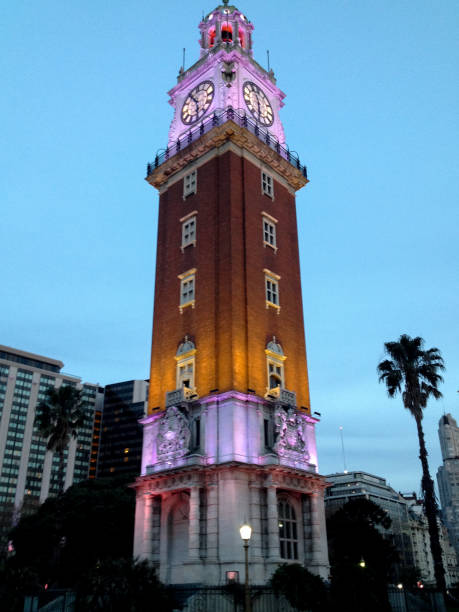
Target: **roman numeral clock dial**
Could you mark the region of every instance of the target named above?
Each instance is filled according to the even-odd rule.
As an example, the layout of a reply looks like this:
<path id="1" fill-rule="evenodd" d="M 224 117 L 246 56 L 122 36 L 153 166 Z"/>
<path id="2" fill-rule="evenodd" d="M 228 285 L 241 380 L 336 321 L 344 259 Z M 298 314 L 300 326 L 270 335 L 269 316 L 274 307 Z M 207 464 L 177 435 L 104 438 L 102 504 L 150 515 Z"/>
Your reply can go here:
<path id="1" fill-rule="evenodd" d="M 273 114 L 273 110 L 264 92 L 253 82 L 248 81 L 243 84 L 243 96 L 248 109 L 259 123 L 268 127 L 272 125 L 274 119 Z"/>
<path id="2" fill-rule="evenodd" d="M 203 81 L 191 90 L 186 98 L 181 111 L 181 117 L 183 124 L 190 125 L 201 119 L 209 108 L 213 100 L 214 94 L 214 84 L 210 81 Z"/>

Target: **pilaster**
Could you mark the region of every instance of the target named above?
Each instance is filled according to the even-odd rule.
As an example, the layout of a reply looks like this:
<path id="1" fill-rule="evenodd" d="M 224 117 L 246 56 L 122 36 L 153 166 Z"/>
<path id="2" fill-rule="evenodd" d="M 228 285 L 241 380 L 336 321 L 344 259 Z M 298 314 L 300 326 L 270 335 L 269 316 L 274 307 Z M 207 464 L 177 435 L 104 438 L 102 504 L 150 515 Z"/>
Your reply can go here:
<path id="1" fill-rule="evenodd" d="M 311 536 L 311 558 L 309 566 L 310 571 L 319 575 L 323 578 L 328 578 L 329 565 L 325 518 L 324 503 L 324 494 L 323 489 L 310 493 L 310 510 Z"/>
<path id="2" fill-rule="evenodd" d="M 199 523 L 200 519 L 199 494 L 199 486 L 194 486 L 190 488 L 189 517 L 189 531 L 188 554 L 189 561 L 199 561 L 200 555 L 199 556 L 200 548 L 200 527 Z"/>
<path id="3" fill-rule="evenodd" d="M 268 562 L 279 561 L 279 533 L 278 520 L 277 497 L 277 491 L 276 486 L 270 484 L 267 488 L 267 511 L 268 533 L 268 545 L 269 555 Z"/>

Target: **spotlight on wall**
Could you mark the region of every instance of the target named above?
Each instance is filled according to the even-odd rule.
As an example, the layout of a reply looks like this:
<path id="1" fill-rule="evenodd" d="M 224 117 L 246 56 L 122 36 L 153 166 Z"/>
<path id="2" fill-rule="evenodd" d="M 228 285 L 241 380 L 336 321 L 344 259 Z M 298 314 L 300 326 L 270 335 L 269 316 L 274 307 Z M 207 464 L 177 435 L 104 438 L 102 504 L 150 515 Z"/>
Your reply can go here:
<path id="1" fill-rule="evenodd" d="M 249 388 L 247 388 L 247 392 L 250 393 L 255 393 L 257 392 L 253 389 Z"/>
<path id="2" fill-rule="evenodd" d="M 215 393 L 219 391 L 219 389 L 217 388 L 213 389 L 212 389 L 208 392 L 211 393 Z"/>
<path id="3" fill-rule="evenodd" d="M 312 413 L 319 416 L 321 416 L 321 413 L 317 412 Z"/>

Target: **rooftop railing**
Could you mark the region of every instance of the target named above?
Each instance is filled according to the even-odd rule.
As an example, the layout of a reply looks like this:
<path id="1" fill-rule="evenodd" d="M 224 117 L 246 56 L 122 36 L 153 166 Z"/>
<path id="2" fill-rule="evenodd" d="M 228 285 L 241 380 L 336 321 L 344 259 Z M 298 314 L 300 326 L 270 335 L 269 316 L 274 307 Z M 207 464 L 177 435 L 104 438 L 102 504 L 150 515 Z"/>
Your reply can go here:
<path id="1" fill-rule="evenodd" d="M 281 145 L 275 136 L 252 119 L 242 110 L 237 111 L 230 107 L 223 110 L 217 110 L 195 127 L 191 129 L 174 143 L 157 153 L 154 162 L 147 164 L 147 177 L 151 175 L 160 165 L 179 152 L 185 149 L 195 141 L 215 127 L 223 124 L 227 121 L 232 121 L 241 127 L 246 129 L 276 152 L 288 162 L 302 172 L 303 176 L 307 179 L 307 169 L 305 165 L 301 165 L 299 157 L 297 153 Z"/>

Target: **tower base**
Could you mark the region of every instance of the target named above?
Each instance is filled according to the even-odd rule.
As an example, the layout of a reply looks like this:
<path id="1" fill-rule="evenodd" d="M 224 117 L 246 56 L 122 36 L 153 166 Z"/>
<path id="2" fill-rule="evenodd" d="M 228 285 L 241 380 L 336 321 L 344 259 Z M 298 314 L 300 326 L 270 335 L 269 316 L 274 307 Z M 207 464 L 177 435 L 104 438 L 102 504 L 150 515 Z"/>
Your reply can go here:
<path id="1" fill-rule="evenodd" d="M 252 528 L 249 550 L 250 580 L 252 584 L 266 584 L 278 566 L 286 562 L 299 563 L 325 579 L 329 571 L 323 498 L 326 483 L 312 465 L 309 470 L 295 467 L 295 463 L 305 465 L 307 460 L 297 461 L 291 452 L 282 458 L 273 448 L 267 454 L 261 444 L 263 425 L 263 399 L 232 392 L 201 400 L 198 408 L 204 435 L 200 448 L 177 457 L 169 447 L 169 459 L 156 455 L 154 464 L 148 465 L 149 458 L 144 456 L 144 472 L 133 485 L 137 492 L 134 557 L 151 561 L 157 568 L 160 579 L 167 584 L 225 585 L 231 577 L 244 581 L 244 551 L 239 532 L 240 525 L 248 521 Z M 144 452 L 150 457 L 160 446 L 166 427 L 177 433 L 184 411 L 177 418 L 166 411 L 144 419 Z M 244 461 L 234 460 L 235 455 L 244 455 L 244 448 L 234 449 L 241 440 L 250 441 L 250 456 L 244 456 Z M 298 427 L 308 426 L 308 416 L 298 416 Z M 195 413 L 186 418 L 197 418 Z"/>

